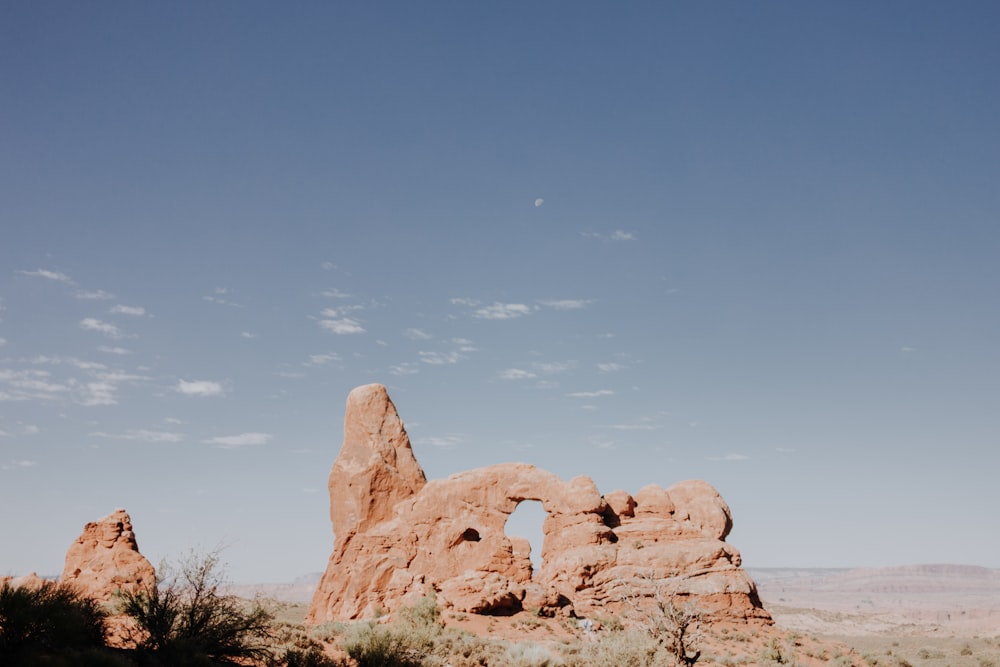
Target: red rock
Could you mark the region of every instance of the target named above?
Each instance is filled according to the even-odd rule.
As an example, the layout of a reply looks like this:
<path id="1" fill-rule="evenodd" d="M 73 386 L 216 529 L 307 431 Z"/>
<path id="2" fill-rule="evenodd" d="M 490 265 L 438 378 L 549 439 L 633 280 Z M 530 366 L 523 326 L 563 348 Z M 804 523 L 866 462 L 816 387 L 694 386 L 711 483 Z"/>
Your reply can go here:
<path id="1" fill-rule="evenodd" d="M 156 585 L 155 569 L 139 551 L 129 515 L 123 509 L 119 509 L 99 521 L 86 524 L 83 531 L 67 552 L 61 582 L 73 584 L 92 597 L 107 602 L 117 590 L 136 591 Z"/>
<path id="2" fill-rule="evenodd" d="M 771 620 L 760 604 L 753 581 L 740 567 L 739 552 L 723 540 L 732 526 L 730 510 L 714 488 L 702 481 L 681 482 L 665 490 L 652 484 L 633 496 L 621 490 L 602 496 L 591 478 L 581 476 L 568 481 L 523 462 L 494 465 L 426 482 L 392 402 L 381 385 L 370 385 L 352 390 L 347 403 L 344 444 L 330 474 L 331 517 L 335 536 L 333 553 L 310 606 L 307 623 L 371 617 L 384 611 L 392 612 L 433 591 L 442 607 L 470 613 L 504 614 L 535 605 L 541 613 L 586 615 L 625 608 L 637 599 L 676 594 L 696 602 L 705 613 L 732 620 Z M 505 535 L 506 521 L 521 501 L 539 501 L 545 511 L 541 571 L 533 572 L 527 540 Z"/>

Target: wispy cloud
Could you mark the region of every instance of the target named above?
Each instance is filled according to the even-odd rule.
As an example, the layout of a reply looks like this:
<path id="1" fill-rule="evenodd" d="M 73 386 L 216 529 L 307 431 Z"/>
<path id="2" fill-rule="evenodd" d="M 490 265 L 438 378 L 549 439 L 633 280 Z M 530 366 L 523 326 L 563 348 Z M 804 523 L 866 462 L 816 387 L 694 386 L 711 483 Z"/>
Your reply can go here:
<path id="1" fill-rule="evenodd" d="M 558 374 L 568 372 L 576 368 L 578 364 L 576 360 L 567 360 L 569 361 L 551 362 L 536 362 L 532 364 L 533 368 L 542 373 L 547 375 Z"/>
<path id="2" fill-rule="evenodd" d="M 750 458 L 746 455 L 734 453 L 730 453 L 723 456 L 708 457 L 708 460 L 715 461 L 720 461 L 731 462 L 747 460 Z"/>
<path id="3" fill-rule="evenodd" d="M 614 424 L 607 427 L 615 430 L 628 431 L 648 431 L 657 430 L 659 426 L 647 423 L 634 423 L 632 424 Z"/>
<path id="4" fill-rule="evenodd" d="M 429 340 L 433 338 L 432 335 L 418 328 L 406 328 L 402 333 L 404 336 L 413 340 Z"/>
<path id="5" fill-rule="evenodd" d="M 207 302 L 239 308 L 244 308 L 242 304 L 231 301 L 225 296 L 230 292 L 229 288 L 223 287 L 216 287 L 210 295 L 203 296 L 202 299 Z"/>
<path id="6" fill-rule="evenodd" d="M 419 367 L 416 363 L 410 362 L 404 362 L 402 363 L 390 366 L 388 372 L 393 375 L 398 376 L 402 376 L 411 375 L 419 373 Z"/>
<path id="7" fill-rule="evenodd" d="M 618 229 L 606 235 L 602 233 L 594 232 L 580 232 L 580 235 L 585 238 L 591 238 L 603 241 L 611 241 L 615 242 L 626 241 L 632 241 L 637 240 L 636 235 L 632 232 Z"/>
<path id="8" fill-rule="evenodd" d="M 258 335 L 254 333 L 245 331 L 242 331 L 240 334 L 241 337 L 247 339 L 255 339 L 259 336 Z"/>
<path id="9" fill-rule="evenodd" d="M 511 368 L 501 371 L 498 375 L 498 377 L 503 380 L 517 380 L 530 379 L 538 376 L 534 373 L 526 370 L 515 368 Z"/>
<path id="10" fill-rule="evenodd" d="M 184 435 L 176 432 L 160 431 L 141 429 L 131 429 L 121 433 L 110 433 L 101 431 L 89 433 L 90 436 L 114 439 L 160 443 L 175 443 L 184 441 Z"/>
<path id="11" fill-rule="evenodd" d="M 23 270 L 19 270 L 18 273 L 25 276 L 38 277 L 68 284 L 75 284 L 73 280 L 67 275 L 61 272 L 44 269 L 38 269 L 33 271 Z"/>
<path id="12" fill-rule="evenodd" d="M 179 380 L 174 390 L 182 394 L 190 396 L 200 396 L 205 397 L 220 396 L 226 392 L 224 386 L 218 382 L 203 380 L 197 380 L 193 381 Z"/>
<path id="13" fill-rule="evenodd" d="M 126 355 L 131 354 L 130 350 L 120 347 L 101 346 L 96 349 L 102 352 L 111 354 L 120 355 Z"/>
<path id="14" fill-rule="evenodd" d="M 459 351 L 465 353 L 473 352 L 478 351 L 471 340 L 463 338 L 452 338 L 451 342 L 459 346 Z"/>
<path id="15" fill-rule="evenodd" d="M 364 333 L 366 330 L 358 320 L 346 317 L 338 319 L 326 319 L 320 320 L 319 324 L 322 328 L 335 334 L 341 335 L 356 334 Z"/>
<path id="16" fill-rule="evenodd" d="M 216 445 L 228 449 L 250 446 L 255 446 L 267 444 L 271 440 L 273 436 L 267 433 L 253 432 L 248 432 L 237 435 L 215 437 L 203 441 L 204 443 Z"/>
<path id="17" fill-rule="evenodd" d="M 75 293 L 75 298 L 82 300 L 110 300 L 115 298 L 114 294 L 101 290 L 90 290 L 88 291 L 82 290 Z"/>
<path id="18" fill-rule="evenodd" d="M 93 318 L 86 318 L 80 321 L 79 326 L 85 330 L 96 331 L 104 334 L 110 337 L 117 339 L 123 338 L 124 336 L 120 329 L 116 325 Z"/>
<path id="19" fill-rule="evenodd" d="M 460 305 L 470 307 L 474 307 L 479 306 L 481 302 L 475 299 L 461 297 L 449 298 L 449 302 L 454 305 Z"/>
<path id="20" fill-rule="evenodd" d="M 464 442 L 464 436 L 455 434 L 450 434 L 443 436 L 433 436 L 423 437 L 415 439 L 414 444 L 421 446 L 431 446 L 439 448 L 450 449 L 456 447 Z"/>
<path id="21" fill-rule="evenodd" d="M 480 308 L 473 312 L 473 317 L 481 319 L 500 320 L 515 319 L 529 314 L 533 311 L 528 305 L 517 303 L 504 303 L 496 302 L 491 305 Z"/>
<path id="22" fill-rule="evenodd" d="M 309 361 L 304 365 L 313 366 L 321 366 L 341 361 L 341 356 L 336 353 L 325 353 L 321 354 L 309 355 Z"/>
<path id="23" fill-rule="evenodd" d="M 462 354 L 456 351 L 449 352 L 419 351 L 418 354 L 422 362 L 433 365 L 445 365 L 457 363 L 465 358 Z"/>
<path id="24" fill-rule="evenodd" d="M 543 205 L 545 200 L 542 198 L 536 198 L 534 201 L 534 207 L 538 208 L 542 206 Z"/>
<path id="25" fill-rule="evenodd" d="M 332 288 L 321 291 L 322 296 L 330 298 L 342 299 L 351 298 L 352 296 L 351 294 L 340 290 L 335 288 Z"/>
<path id="26" fill-rule="evenodd" d="M 16 370 L 3 368 L 0 372 L 0 382 L 5 388 L 0 391 L 0 401 L 54 400 L 68 393 L 72 388 L 70 384 L 56 381 L 52 381 L 51 372 L 37 369 Z"/>
<path id="27" fill-rule="evenodd" d="M 607 363 L 601 363 L 597 364 L 598 370 L 602 373 L 608 373 L 615 372 L 623 370 L 625 366 L 618 363 L 611 362 Z"/>
<path id="28" fill-rule="evenodd" d="M 118 304 L 111 308 L 109 312 L 116 314 L 121 314 L 133 316 L 143 316 L 147 313 L 144 307 L 136 306 L 129 306 Z"/>
<path id="29" fill-rule="evenodd" d="M 577 398 L 593 398 L 613 395 L 616 393 L 612 390 L 602 389 L 600 390 L 575 392 L 567 394 L 567 396 Z"/>
<path id="30" fill-rule="evenodd" d="M 0 469 L 7 470 L 14 468 L 26 468 L 33 467 L 37 465 L 37 461 L 29 460 L 13 460 L 6 464 L 0 466 Z"/>
<path id="31" fill-rule="evenodd" d="M 0 338 L 0 347 L 4 346 L 7 342 L 5 338 L 1 337 Z"/>
<path id="32" fill-rule="evenodd" d="M 594 301 L 590 299 L 565 299 L 563 300 L 548 300 L 538 301 L 541 305 L 558 310 L 571 310 L 584 309 Z"/>

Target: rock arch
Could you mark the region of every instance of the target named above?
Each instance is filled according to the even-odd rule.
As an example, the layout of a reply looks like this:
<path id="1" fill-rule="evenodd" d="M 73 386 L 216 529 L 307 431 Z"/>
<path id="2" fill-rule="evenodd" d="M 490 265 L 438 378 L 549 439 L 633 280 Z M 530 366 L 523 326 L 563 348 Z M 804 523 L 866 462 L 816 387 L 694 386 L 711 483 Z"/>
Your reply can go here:
<path id="1" fill-rule="evenodd" d="M 331 516 L 335 537 L 333 552 L 306 619 L 312 623 L 370 617 L 383 610 L 393 611 L 434 590 L 443 606 L 470 613 L 510 614 L 530 605 L 548 613 L 586 615 L 622 604 L 623 586 L 631 596 L 655 594 L 651 587 L 667 580 L 684 595 L 697 595 L 704 610 L 731 618 L 770 619 L 757 601 L 755 585 L 740 567 L 739 553 L 724 541 L 732 524 L 729 508 L 712 486 L 700 481 L 683 482 L 665 490 L 655 485 L 642 488 L 634 497 L 620 490 L 603 497 L 590 477 L 580 476 L 566 482 L 552 473 L 524 463 L 505 463 L 472 470 L 428 482 L 414 456 L 405 429 L 383 385 L 357 387 L 348 397 L 343 447 L 330 473 Z M 506 522 L 521 501 L 539 501 L 547 514 L 543 522 L 543 571 L 534 579 L 526 550 L 517 547 L 504 531 Z"/>

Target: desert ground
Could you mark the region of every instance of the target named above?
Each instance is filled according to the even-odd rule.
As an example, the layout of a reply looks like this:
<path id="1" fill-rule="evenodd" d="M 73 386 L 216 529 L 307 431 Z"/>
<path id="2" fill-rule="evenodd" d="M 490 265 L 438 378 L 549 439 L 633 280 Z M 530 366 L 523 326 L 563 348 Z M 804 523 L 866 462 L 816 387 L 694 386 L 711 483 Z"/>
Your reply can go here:
<path id="1" fill-rule="evenodd" d="M 917 565 L 875 569 L 747 568 L 757 585 L 764 605 L 774 619 L 777 632 L 743 627 L 714 627 L 698 637 L 704 650 L 701 664 L 814 664 L 958 667 L 992 667 L 1000 665 L 1000 570 L 960 565 Z M 568 621 L 536 618 L 524 612 L 508 618 L 444 613 L 444 620 L 451 626 L 510 642 L 555 643 L 572 639 L 579 632 Z M 292 624 L 301 623 L 320 574 L 301 577 L 292 583 L 237 587 L 236 592 L 246 596 L 259 595 L 280 601 L 280 619 Z"/>

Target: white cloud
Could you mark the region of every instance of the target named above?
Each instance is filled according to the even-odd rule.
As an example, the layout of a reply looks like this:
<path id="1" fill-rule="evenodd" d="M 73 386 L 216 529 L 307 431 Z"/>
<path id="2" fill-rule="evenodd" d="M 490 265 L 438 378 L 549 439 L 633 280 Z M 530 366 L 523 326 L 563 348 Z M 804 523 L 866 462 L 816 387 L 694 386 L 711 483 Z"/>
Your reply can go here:
<path id="1" fill-rule="evenodd" d="M 605 373 L 616 372 L 624 369 L 626 367 L 621 364 L 617 363 L 610 362 L 608 363 L 601 363 L 597 364 L 597 368 L 601 373 Z"/>
<path id="2" fill-rule="evenodd" d="M 750 459 L 748 456 L 740 454 L 731 453 L 724 456 L 718 457 L 709 457 L 709 460 L 714 461 L 741 461 Z"/>
<path id="3" fill-rule="evenodd" d="M 393 375 L 401 376 L 417 374 L 419 371 L 418 365 L 411 362 L 404 362 L 399 364 L 390 366 L 389 369 L 389 373 Z"/>
<path id="4" fill-rule="evenodd" d="M 41 355 L 37 355 L 29 360 L 31 364 L 41 364 L 56 365 L 65 364 L 70 365 L 82 370 L 97 370 L 107 368 L 105 364 L 80 360 L 74 357 L 65 357 Z"/>
<path id="5" fill-rule="evenodd" d="M 904 346 L 900 348 L 900 351 L 904 353 L 910 353 L 916 351 L 916 348 L 908 346 Z"/>
<path id="6" fill-rule="evenodd" d="M 525 304 L 515 303 L 503 303 L 495 302 L 494 304 L 475 310 L 473 316 L 480 319 L 503 320 L 521 317 L 531 313 L 531 308 Z"/>
<path id="7" fill-rule="evenodd" d="M 80 291 L 75 294 L 77 299 L 86 300 L 109 300 L 115 298 L 114 294 L 101 290 L 92 290 L 90 291 Z"/>
<path id="8" fill-rule="evenodd" d="M 243 331 L 239 334 L 242 338 L 251 339 L 255 339 L 259 336 L 257 334 L 245 331 Z"/>
<path id="9" fill-rule="evenodd" d="M 80 322 L 80 327 L 86 330 L 96 331 L 104 334 L 116 339 L 119 339 L 123 337 L 121 330 L 115 325 L 92 318 L 86 318 Z"/>
<path id="10" fill-rule="evenodd" d="M 792 453 L 796 452 L 796 450 L 792 448 L 780 447 L 776 447 L 775 450 L 776 451 L 780 453 Z"/>
<path id="11" fill-rule="evenodd" d="M 137 306 L 127 306 L 119 304 L 111 308 L 110 312 L 117 314 L 121 314 L 133 316 L 144 316 L 146 313 L 145 308 Z"/>
<path id="12" fill-rule="evenodd" d="M 316 366 L 322 366 L 334 362 L 340 361 L 341 359 L 340 355 L 335 353 L 326 353 L 320 354 L 309 355 L 309 362 L 305 365 Z"/>
<path id="13" fill-rule="evenodd" d="M 513 380 L 530 379 L 538 376 L 534 373 L 526 370 L 514 368 L 509 368 L 499 373 L 498 378 L 505 380 Z"/>
<path id="14" fill-rule="evenodd" d="M 611 241 L 629 241 L 636 240 L 636 236 L 631 232 L 627 232 L 623 230 L 615 230 L 610 236 Z"/>
<path id="15" fill-rule="evenodd" d="M 592 391 L 574 392 L 566 395 L 570 397 L 581 398 L 592 398 L 612 395 L 616 394 L 613 390 L 604 389 L 600 390 Z"/>
<path id="16" fill-rule="evenodd" d="M 627 431 L 649 431 L 656 430 L 660 427 L 652 424 L 615 424 L 608 427 L 612 429 Z"/>
<path id="17" fill-rule="evenodd" d="M 319 322 L 321 327 L 335 334 L 343 335 L 364 333 L 366 331 L 358 320 L 351 318 L 343 318 L 339 319 L 326 319 Z"/>
<path id="18" fill-rule="evenodd" d="M 418 446 L 426 445 L 440 448 L 449 449 L 453 448 L 465 441 L 463 437 L 459 435 L 447 435 L 445 436 L 431 436 L 419 438 L 414 441 Z"/>
<path id="19" fill-rule="evenodd" d="M 342 299 L 351 298 L 352 295 L 335 288 L 331 288 L 321 292 L 321 295 L 325 297 L 332 298 Z"/>
<path id="20" fill-rule="evenodd" d="M 418 328 L 407 328 L 402 332 L 404 336 L 413 340 L 429 340 L 433 338 L 433 336 Z"/>
<path id="21" fill-rule="evenodd" d="M 558 374 L 572 370 L 577 367 L 577 362 L 573 360 L 561 362 L 538 362 L 533 364 L 533 367 L 543 374 Z"/>
<path id="22" fill-rule="evenodd" d="M 3 465 L 1 469 L 7 470 L 13 467 L 18 467 L 23 468 L 32 467 L 37 465 L 37 461 L 29 460 L 14 460 L 7 464 Z"/>
<path id="23" fill-rule="evenodd" d="M 0 337 L 0 347 L 4 346 L 7 342 L 5 338 Z"/>
<path id="24" fill-rule="evenodd" d="M 125 355 L 132 354 L 130 350 L 120 347 L 101 346 L 96 349 L 102 352 L 119 355 Z"/>
<path id="25" fill-rule="evenodd" d="M 38 269 L 34 271 L 21 270 L 17 272 L 26 276 L 39 277 L 59 282 L 70 284 L 75 284 L 71 278 L 65 274 L 57 271 L 53 271 L 45 269 Z"/>
<path id="26" fill-rule="evenodd" d="M 272 438 L 271 434 L 255 432 L 247 432 L 239 435 L 229 436 L 222 436 L 209 439 L 203 441 L 204 443 L 217 445 L 224 448 L 236 448 L 246 446 L 266 445 Z"/>
<path id="27" fill-rule="evenodd" d="M 78 397 L 75 399 L 78 404 L 88 407 L 107 405 L 115 405 L 118 403 L 116 395 L 117 387 L 114 383 L 105 381 L 83 383 L 77 389 Z"/>
<path id="28" fill-rule="evenodd" d="M 212 381 L 200 380 L 192 381 L 180 380 L 175 387 L 175 391 L 182 394 L 192 396 L 217 396 L 225 394 L 225 390 L 222 384 Z"/>
<path id="29" fill-rule="evenodd" d="M 450 341 L 459 346 L 459 351 L 467 353 L 470 352 L 474 352 L 478 349 L 474 346 L 472 341 L 464 338 L 454 338 Z"/>
<path id="30" fill-rule="evenodd" d="M 465 358 L 458 352 L 451 352 L 447 353 L 435 352 L 419 351 L 420 360 L 425 363 L 435 365 L 447 365 L 456 363 Z"/>
<path id="31" fill-rule="evenodd" d="M 134 441 L 175 443 L 184 441 L 183 434 L 165 431 L 158 431 L 142 429 L 131 429 L 119 434 L 103 432 L 94 432 L 89 434 L 91 436 Z"/>
<path id="32" fill-rule="evenodd" d="M 542 198 L 536 198 L 534 202 L 534 207 L 538 208 L 544 204 L 544 199 Z"/>
<path id="33" fill-rule="evenodd" d="M 27 435 L 35 435 L 40 433 L 41 429 L 36 425 L 32 424 L 28 424 L 23 426 L 23 433 Z"/>
<path id="34" fill-rule="evenodd" d="M 335 264 L 329 261 L 325 261 L 321 264 L 321 268 L 328 271 L 332 270 L 337 268 Z"/>
<path id="35" fill-rule="evenodd" d="M 594 300 L 586 299 L 567 299 L 565 300 L 554 300 L 540 301 L 538 302 L 544 306 L 553 308 L 557 310 L 567 310 L 584 309 Z"/>
<path id="36" fill-rule="evenodd" d="M 468 298 L 451 298 L 449 300 L 451 304 L 456 305 L 461 305 L 470 307 L 474 307 L 479 305 L 481 303 L 477 300 Z"/>

